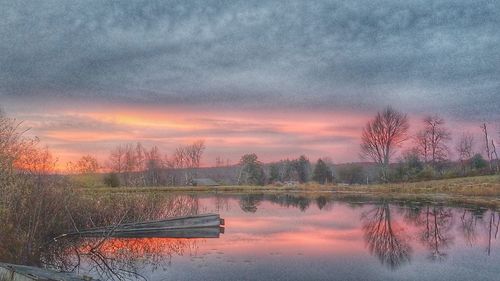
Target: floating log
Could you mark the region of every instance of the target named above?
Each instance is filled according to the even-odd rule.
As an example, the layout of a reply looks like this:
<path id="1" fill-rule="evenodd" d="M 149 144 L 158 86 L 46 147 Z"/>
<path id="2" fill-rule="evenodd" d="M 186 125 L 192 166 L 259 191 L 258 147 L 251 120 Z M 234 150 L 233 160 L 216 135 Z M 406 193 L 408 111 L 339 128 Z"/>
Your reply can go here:
<path id="1" fill-rule="evenodd" d="M 5 281 L 69 281 L 83 281 L 96 280 L 88 276 L 79 276 L 73 273 L 65 272 L 59 272 L 54 270 L 46 269 L 35 267 L 2 263 L 0 263 L 0 280 Z"/>
<path id="2" fill-rule="evenodd" d="M 113 226 L 92 228 L 77 232 L 70 233 L 59 236 L 58 238 L 69 236 L 74 236 L 95 237 L 99 236 L 122 237 L 161 237 L 184 238 L 218 238 L 221 231 L 221 225 L 224 225 L 224 220 L 217 214 L 205 214 L 203 215 L 197 215 L 171 218 L 160 220 L 132 223 L 121 224 Z"/>

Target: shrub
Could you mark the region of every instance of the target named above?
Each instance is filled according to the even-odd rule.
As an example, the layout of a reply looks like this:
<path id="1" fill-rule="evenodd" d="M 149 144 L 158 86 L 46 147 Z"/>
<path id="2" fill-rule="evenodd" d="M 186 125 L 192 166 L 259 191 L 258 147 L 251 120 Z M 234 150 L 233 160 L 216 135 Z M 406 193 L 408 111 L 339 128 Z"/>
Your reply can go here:
<path id="1" fill-rule="evenodd" d="M 120 181 L 118 175 L 115 173 L 108 173 L 104 178 L 104 184 L 110 187 L 119 187 L 120 185 Z"/>
<path id="2" fill-rule="evenodd" d="M 419 172 L 417 178 L 421 180 L 430 180 L 434 178 L 435 176 L 435 170 L 430 166 L 425 166 L 423 170 Z"/>
<path id="3" fill-rule="evenodd" d="M 366 180 L 366 176 L 363 167 L 357 164 L 349 164 L 342 166 L 337 169 L 337 175 L 340 182 L 349 184 L 353 184 L 357 183 L 360 184 L 365 182 Z"/>
<path id="4" fill-rule="evenodd" d="M 488 164 L 486 160 L 484 159 L 482 155 L 478 153 L 473 156 L 470 161 L 471 161 L 471 165 L 474 170 L 482 170 L 486 168 Z"/>

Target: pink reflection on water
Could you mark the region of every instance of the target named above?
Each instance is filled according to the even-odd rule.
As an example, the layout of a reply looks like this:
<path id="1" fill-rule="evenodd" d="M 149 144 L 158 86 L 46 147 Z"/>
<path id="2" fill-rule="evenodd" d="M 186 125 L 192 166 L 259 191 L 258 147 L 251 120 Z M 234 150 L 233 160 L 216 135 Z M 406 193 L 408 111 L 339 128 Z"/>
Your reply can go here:
<path id="1" fill-rule="evenodd" d="M 297 197 L 278 197 L 260 196 L 226 197 L 221 198 L 200 198 L 200 209 L 204 212 L 219 212 L 226 222 L 225 234 L 216 239 L 176 239 L 166 238 L 112 239 L 104 243 L 102 248 L 110 258 L 122 258 L 125 252 L 133 253 L 132 260 L 157 261 L 166 260 L 158 257 L 165 256 L 175 265 L 174 270 L 181 268 L 202 271 L 208 266 L 224 268 L 229 264 L 233 266 L 258 266 L 265 268 L 277 266 L 283 269 L 294 271 L 293 265 L 309 266 L 324 271 L 331 270 L 324 264 L 337 265 L 345 263 L 359 270 L 381 268 L 391 272 L 404 268 L 428 267 L 435 263 L 444 268 L 452 266 L 458 259 L 474 263 L 481 258 L 484 264 L 500 260 L 500 246 L 497 239 L 500 216 L 495 212 L 484 210 L 471 210 L 432 204 L 409 206 L 379 202 L 375 204 L 357 204 L 328 200 L 327 204 L 317 204 L 315 200 Z"/>

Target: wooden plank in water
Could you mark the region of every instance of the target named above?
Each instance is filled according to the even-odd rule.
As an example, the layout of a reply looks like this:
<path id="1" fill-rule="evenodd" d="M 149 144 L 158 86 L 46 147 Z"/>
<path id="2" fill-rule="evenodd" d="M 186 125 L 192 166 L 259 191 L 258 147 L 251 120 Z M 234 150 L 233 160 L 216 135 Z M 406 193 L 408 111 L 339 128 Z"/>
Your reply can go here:
<path id="1" fill-rule="evenodd" d="M 189 233 L 196 233 L 196 229 L 202 228 L 206 229 L 212 227 L 215 229 L 219 229 L 219 227 L 223 221 L 218 214 L 204 214 L 206 215 L 201 215 L 180 217 L 170 218 L 162 220 L 150 221 L 145 222 L 121 224 L 116 226 L 92 228 L 78 232 L 74 232 L 63 236 L 72 236 L 76 235 L 81 236 L 100 236 L 109 234 L 112 230 L 112 236 L 123 235 L 130 235 L 136 232 L 140 233 L 144 233 L 148 232 L 153 233 L 157 233 L 164 232 L 166 236 L 168 232 L 172 233 L 176 230 L 181 230 L 185 231 L 187 237 L 195 237 Z M 181 232 L 175 232 L 180 234 Z"/>
<path id="2" fill-rule="evenodd" d="M 178 229 L 165 230 L 161 231 L 146 231 L 126 232 L 119 232 L 111 234 L 110 237 L 119 238 L 181 238 L 185 239 L 200 238 L 219 238 L 221 233 L 223 233 L 223 228 L 219 227 L 209 227 L 205 228 Z"/>
<path id="3" fill-rule="evenodd" d="M 119 227 L 123 228 L 132 227 L 138 227 L 145 226 L 143 227 L 156 226 L 160 227 L 165 226 L 190 226 L 198 224 L 202 224 L 208 222 L 215 225 L 215 224 L 220 225 L 220 214 L 212 214 L 207 214 L 176 217 L 175 217 L 158 220 L 120 224 Z M 91 229 L 97 229 L 110 228 L 108 227 L 100 227 L 96 228 Z M 219 220 L 219 222 L 216 221 Z"/>
<path id="4" fill-rule="evenodd" d="M 54 270 L 46 269 L 35 267 L 2 263 L 0 263 L 0 280 L 5 281 L 44 281 L 42 280 L 51 281 L 81 281 L 98 280 L 87 276 L 79 276 L 73 273 L 65 272 L 58 272 Z"/>

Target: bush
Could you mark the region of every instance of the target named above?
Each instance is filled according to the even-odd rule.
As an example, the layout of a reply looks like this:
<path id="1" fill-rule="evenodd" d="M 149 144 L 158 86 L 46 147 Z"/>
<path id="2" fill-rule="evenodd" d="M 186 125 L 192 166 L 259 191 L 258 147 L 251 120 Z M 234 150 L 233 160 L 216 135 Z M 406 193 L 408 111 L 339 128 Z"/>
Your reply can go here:
<path id="1" fill-rule="evenodd" d="M 425 166 L 423 170 L 418 173 L 417 178 L 420 180 L 430 180 L 434 178 L 436 173 L 434 169 L 430 166 Z"/>
<path id="2" fill-rule="evenodd" d="M 476 154 L 470 159 L 471 163 L 472 169 L 481 171 L 487 167 L 488 163 L 483 157 L 481 154 Z"/>
<path id="3" fill-rule="evenodd" d="M 337 169 L 337 175 L 340 182 L 350 184 L 356 184 L 354 183 L 360 184 L 364 183 L 366 180 L 366 176 L 363 167 L 357 164 L 347 164 Z"/>
<path id="4" fill-rule="evenodd" d="M 443 173 L 442 178 L 444 179 L 448 179 L 457 178 L 461 176 L 461 175 L 460 171 L 451 169 L 452 170 L 447 170 Z"/>
<path id="5" fill-rule="evenodd" d="M 120 185 L 120 181 L 118 175 L 115 173 L 108 173 L 104 178 L 104 184 L 108 186 L 109 187 L 119 187 Z"/>

